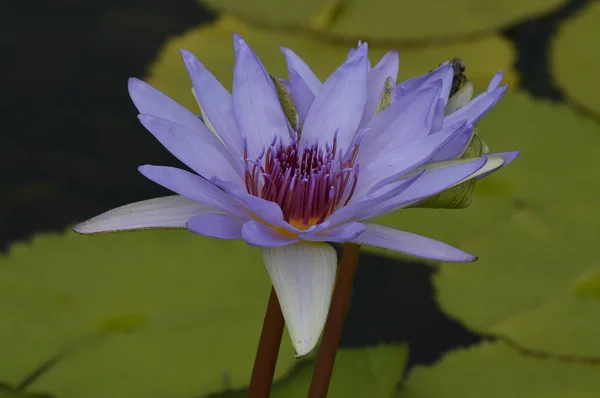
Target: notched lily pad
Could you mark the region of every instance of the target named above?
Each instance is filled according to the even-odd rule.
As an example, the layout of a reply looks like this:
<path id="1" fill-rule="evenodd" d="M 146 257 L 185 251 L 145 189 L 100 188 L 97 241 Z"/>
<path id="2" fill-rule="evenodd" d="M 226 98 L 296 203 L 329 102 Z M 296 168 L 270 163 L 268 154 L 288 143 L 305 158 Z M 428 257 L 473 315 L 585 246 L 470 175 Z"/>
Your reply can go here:
<path id="1" fill-rule="evenodd" d="M 600 97 L 598 93 L 599 85 L 597 76 L 600 68 L 600 52 L 594 46 L 590 47 L 590 43 L 597 43 L 600 39 L 600 2 L 590 1 L 588 5 L 575 16 L 561 23 L 557 36 L 552 42 L 552 60 L 551 67 L 554 75 L 560 85 L 569 97 L 593 111 L 596 117 L 600 117 Z"/>
<path id="2" fill-rule="evenodd" d="M 226 242 L 197 236 L 185 231 L 143 231 L 143 232 L 81 236 L 70 232 L 63 236 L 41 235 L 31 243 L 12 246 L 8 256 L 0 257 L 0 310 L 3 326 L 0 330 L 0 379 L 14 385 L 42 363 L 68 347 L 70 351 L 61 357 L 33 384 L 32 389 L 49 392 L 59 398 L 143 398 L 151 396 L 192 396 L 223 388 L 222 373 L 227 371 L 232 388 L 244 387 L 249 380 L 270 288 L 270 284 L 258 251 L 240 242 Z M 282 375 L 296 362 L 290 342 L 284 337 L 277 375 Z"/>
<path id="3" fill-rule="evenodd" d="M 556 398 L 572 397 L 585 398 L 596 398 L 600 388 L 600 379 L 598 375 L 598 367 L 592 366 L 567 364 L 559 361 L 535 359 L 521 355 L 500 343 L 484 343 L 479 346 L 450 353 L 439 363 L 430 367 L 419 367 L 414 370 L 394 398 L 482 398 L 504 398 L 508 397 L 523 398 L 535 397 Z"/>
<path id="4" fill-rule="evenodd" d="M 263 22 L 277 25 L 308 26 L 311 22 L 319 13 L 323 6 L 324 0 L 306 0 L 289 2 L 285 2 L 278 0 L 258 0 L 254 1 L 236 0 L 199 0 L 200 3 L 216 10 L 230 14 L 239 14 L 248 18 L 258 23 Z"/>
<path id="5" fill-rule="evenodd" d="M 412 40 L 445 40 L 472 37 L 476 34 L 486 34 L 528 18 L 546 13 L 563 2 L 559 0 L 491 0 L 484 2 L 473 0 L 459 0 L 443 2 L 436 0 L 406 1 L 389 0 L 346 0 L 338 18 L 332 25 L 330 32 L 337 35 L 358 37 L 366 40 L 370 39 L 407 41 Z"/>

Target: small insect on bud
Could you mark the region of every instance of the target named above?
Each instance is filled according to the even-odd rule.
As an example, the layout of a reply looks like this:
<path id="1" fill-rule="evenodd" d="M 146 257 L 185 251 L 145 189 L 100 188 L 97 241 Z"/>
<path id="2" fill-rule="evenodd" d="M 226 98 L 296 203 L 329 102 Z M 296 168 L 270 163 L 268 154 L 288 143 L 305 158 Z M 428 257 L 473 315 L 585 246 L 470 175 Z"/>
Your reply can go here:
<path id="1" fill-rule="evenodd" d="M 453 58 L 450 62 L 453 68 L 454 73 L 453 78 L 452 85 L 450 93 L 450 97 L 454 95 L 467 81 L 467 78 L 465 74 L 466 66 L 462 60 L 458 58 Z"/>

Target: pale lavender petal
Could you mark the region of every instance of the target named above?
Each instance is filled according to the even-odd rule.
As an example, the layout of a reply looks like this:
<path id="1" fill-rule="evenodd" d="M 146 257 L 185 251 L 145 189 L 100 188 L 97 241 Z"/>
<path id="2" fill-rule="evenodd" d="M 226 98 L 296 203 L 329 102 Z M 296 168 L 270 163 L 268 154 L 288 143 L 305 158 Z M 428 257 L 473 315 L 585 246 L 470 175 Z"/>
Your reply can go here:
<path id="1" fill-rule="evenodd" d="M 438 99 L 432 111 L 432 119 L 431 126 L 429 134 L 433 134 L 440 131 L 442 129 L 444 117 L 444 102 L 442 99 Z"/>
<path id="2" fill-rule="evenodd" d="M 234 184 L 216 179 L 212 182 L 220 188 L 235 198 L 236 198 L 250 209 L 255 216 L 270 226 L 283 228 L 289 231 L 294 232 L 299 231 L 286 222 L 284 220 L 282 210 L 276 203 L 251 195 L 244 189 Z"/>
<path id="3" fill-rule="evenodd" d="M 222 145 L 218 139 L 208 130 L 197 116 L 171 98 L 156 89 L 148 84 L 136 78 L 130 78 L 128 84 L 129 94 L 140 114 L 147 114 L 157 118 L 164 119 L 184 127 L 191 131 L 205 135 L 204 139 L 215 146 Z"/>
<path id="4" fill-rule="evenodd" d="M 223 154 L 219 148 L 204 140 L 203 135 L 170 121 L 149 115 L 142 114 L 138 116 L 141 123 L 165 148 L 181 161 L 202 176 L 206 178 L 210 178 L 216 176 L 221 179 L 231 181 L 238 184 L 242 184 L 243 180 L 241 176 L 241 167 L 234 168 L 233 160 L 228 153 Z M 218 144 L 222 150 L 226 150 L 219 141 Z M 207 130 L 210 135 L 214 137 L 213 133 Z M 207 129 L 203 124 L 202 129 Z"/>
<path id="5" fill-rule="evenodd" d="M 447 127 L 441 130 L 458 130 L 459 132 L 454 138 L 441 146 L 434 154 L 429 161 L 434 162 L 448 160 L 455 158 L 463 153 L 469 142 L 473 133 L 473 125 L 467 125 L 465 121 L 463 121 Z"/>
<path id="6" fill-rule="evenodd" d="M 327 229 L 324 231 L 317 233 L 300 233 L 300 239 L 308 241 L 344 242 L 351 241 L 360 235 L 365 229 L 364 223 L 353 222 L 336 227 Z"/>
<path id="7" fill-rule="evenodd" d="M 444 101 L 445 105 L 448 100 L 452 85 L 454 72 L 451 64 L 446 63 L 433 71 L 421 76 L 415 77 L 402 82 L 398 85 L 397 96 L 399 96 L 421 88 L 432 82 L 439 80 L 442 82 L 442 89 L 439 97 Z"/>
<path id="8" fill-rule="evenodd" d="M 365 124 L 369 120 L 374 116 L 377 107 L 384 89 L 387 78 L 392 77 L 394 85 L 398 74 L 399 64 L 399 58 L 396 50 L 392 50 L 385 54 L 383 58 L 368 72 L 367 85 L 367 94 L 361 125 Z"/>
<path id="9" fill-rule="evenodd" d="M 207 213 L 217 213 L 221 210 L 179 195 L 156 198 L 133 203 L 110 210 L 77 225 L 73 228 L 76 233 L 86 234 L 159 228 L 185 228 L 186 223 L 190 218 Z"/>
<path id="10" fill-rule="evenodd" d="M 249 212 L 244 206 L 229 195 L 205 179 L 195 174 L 173 167 L 145 165 L 139 167 L 139 171 L 147 178 L 160 185 L 180 195 L 223 211 L 241 218 L 249 219 Z"/>
<path id="11" fill-rule="evenodd" d="M 359 152 L 359 161 L 363 164 L 368 164 L 381 157 L 384 152 L 394 149 L 403 144 L 427 136 L 431 130 L 435 106 L 441 90 L 441 81 L 433 83 L 426 88 L 422 90 L 398 100 L 367 124 L 366 128 L 370 128 L 369 133 L 369 139 L 364 139 Z M 391 116 L 394 121 L 385 126 Z M 401 110 L 398 114 L 391 113 L 397 109 Z M 404 105 L 405 101 L 408 100 L 408 104 Z"/>
<path id="12" fill-rule="evenodd" d="M 397 179 L 414 169 L 429 161 L 439 148 L 451 141 L 461 133 L 466 134 L 460 129 L 444 129 L 439 132 L 420 139 L 414 140 L 398 147 L 398 148 L 383 154 L 377 159 L 368 164 L 360 170 L 360 175 L 355 190 L 355 194 L 360 197 L 373 190 L 380 188 L 388 183 Z"/>
<path id="13" fill-rule="evenodd" d="M 234 71 L 233 92 L 233 108 L 240 131 L 247 138 L 249 158 L 256 159 L 264 148 L 268 148 L 275 137 L 279 137 L 284 145 L 290 144 L 290 137 L 288 123 L 281 106 L 271 78 L 256 55 L 241 37 L 238 41 Z"/>
<path id="14" fill-rule="evenodd" d="M 238 218 L 222 214 L 205 214 L 193 218 L 188 221 L 186 225 L 187 229 L 195 234 L 207 236 L 225 240 L 240 239 L 242 238 L 242 227 L 244 222 Z"/>
<path id="15" fill-rule="evenodd" d="M 289 92 L 291 91 L 291 87 L 290 82 L 282 78 L 279 78 L 279 80 L 288 91 Z"/>
<path id="16" fill-rule="evenodd" d="M 504 163 L 500 166 L 478 176 L 475 178 L 478 180 L 483 178 L 506 166 L 506 165 L 510 163 L 514 160 L 520 155 L 520 151 L 517 150 L 515 151 L 501 153 L 489 154 L 488 157 L 500 157 L 504 158 Z"/>
<path id="17" fill-rule="evenodd" d="M 393 250 L 422 258 L 439 261 L 458 262 L 473 262 L 478 258 L 448 244 L 415 234 L 375 224 L 366 224 L 366 229 L 358 238 L 354 239 L 354 243 L 366 244 Z"/>
<path id="18" fill-rule="evenodd" d="M 243 225 L 242 232 L 242 237 L 249 245 L 266 248 L 273 248 L 280 247 L 295 243 L 301 240 L 297 237 L 293 237 L 282 234 L 279 233 L 270 227 L 256 221 L 248 221 Z"/>
<path id="19" fill-rule="evenodd" d="M 497 104 L 507 90 L 507 86 L 505 85 L 489 92 L 485 92 L 479 95 L 468 103 L 468 104 L 446 117 L 444 121 L 444 127 L 458 122 L 465 119 L 470 124 L 474 124 Z"/>
<path id="20" fill-rule="evenodd" d="M 490 92 L 496 89 L 500 84 L 503 79 L 504 75 L 502 71 L 496 73 L 494 77 L 490 81 L 486 91 Z"/>
<path id="21" fill-rule="evenodd" d="M 282 46 L 281 49 L 284 54 L 285 55 L 288 69 L 290 72 L 290 83 L 292 80 L 291 72 L 292 70 L 296 71 L 309 89 L 312 92 L 313 96 L 317 94 L 321 86 L 321 82 L 319 79 L 310 68 L 303 59 L 296 54 L 291 50 Z"/>
<path id="22" fill-rule="evenodd" d="M 317 142 L 323 143 L 331 142 L 335 133 L 337 133 L 338 147 L 347 151 L 361 119 L 366 97 L 367 83 L 367 48 L 366 44 L 362 46 L 327 79 L 317 94 L 303 125 L 302 140 L 305 144 L 311 145 Z"/>
<path id="23" fill-rule="evenodd" d="M 181 54 L 193 84 L 194 90 L 197 98 L 210 123 L 215 129 L 229 150 L 234 154 L 236 158 L 243 155 L 242 137 L 238 129 L 237 123 L 233 111 L 233 104 L 231 95 L 203 64 L 198 60 L 194 54 L 186 50 L 181 50 Z"/>
<path id="24" fill-rule="evenodd" d="M 450 161 L 451 166 L 434 168 L 426 171 L 417 180 L 401 193 L 389 199 L 371 207 L 361 214 L 359 218 L 353 218 L 352 221 L 358 221 L 384 215 L 434 195 L 447 189 L 459 183 L 479 170 L 487 163 L 487 158 L 483 157 L 475 160 Z"/>
<path id="25" fill-rule="evenodd" d="M 346 222 L 356 220 L 360 220 L 371 214 L 371 209 L 384 202 L 398 195 L 410 186 L 417 179 L 423 174 L 423 171 L 408 178 L 391 183 L 384 187 L 356 201 L 352 201 L 345 206 L 335 211 L 326 221 L 329 225 L 334 227 Z M 363 217 L 363 213 L 368 215 Z"/>
<path id="26" fill-rule="evenodd" d="M 311 90 L 303 78 L 294 69 L 290 69 L 289 73 L 290 77 L 290 94 L 299 114 L 300 120 L 304 121 L 315 98 L 315 94 Z"/>

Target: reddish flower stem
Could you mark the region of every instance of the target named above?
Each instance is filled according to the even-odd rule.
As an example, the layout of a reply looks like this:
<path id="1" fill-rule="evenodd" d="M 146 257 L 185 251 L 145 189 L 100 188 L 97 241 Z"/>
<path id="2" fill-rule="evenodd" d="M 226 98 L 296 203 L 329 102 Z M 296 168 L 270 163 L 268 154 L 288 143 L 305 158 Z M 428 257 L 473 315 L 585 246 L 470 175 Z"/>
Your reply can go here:
<path id="1" fill-rule="evenodd" d="M 356 244 L 348 242 L 344 244 L 342 258 L 338 268 L 336 281 L 319 351 L 308 396 L 310 398 L 326 398 L 329 387 L 338 347 L 344 324 L 346 314 L 349 307 L 351 292 L 358 261 L 360 246 Z"/>
<path id="2" fill-rule="evenodd" d="M 255 360 L 248 392 L 248 398 L 268 398 L 272 387 L 280 345 L 284 328 L 284 319 L 277 296 L 274 289 L 272 287 L 269 299 Z"/>

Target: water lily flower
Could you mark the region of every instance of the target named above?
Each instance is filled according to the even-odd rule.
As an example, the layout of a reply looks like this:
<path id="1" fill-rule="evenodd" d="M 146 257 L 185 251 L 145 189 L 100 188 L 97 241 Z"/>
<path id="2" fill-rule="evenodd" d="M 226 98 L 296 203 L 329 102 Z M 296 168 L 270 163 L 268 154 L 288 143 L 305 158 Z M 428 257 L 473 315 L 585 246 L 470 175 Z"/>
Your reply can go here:
<path id="1" fill-rule="evenodd" d="M 438 72 L 413 87 L 390 86 L 388 78 L 397 72 L 397 55 L 391 52 L 373 68 L 369 68 L 367 43 L 363 43 L 321 84 L 302 61 L 284 48 L 290 64 L 289 98 L 282 98 L 277 79 L 273 80 L 257 56 L 243 39 L 236 35 L 234 39 L 235 59 L 232 94 L 228 92 L 192 53 L 182 50 L 183 60 L 188 70 L 201 111 L 200 117 L 149 85 L 137 79 L 129 79 L 129 93 L 139 112 L 139 120 L 162 145 L 194 172 L 163 166 L 144 165 L 138 169 L 144 176 L 177 194 L 131 204 L 111 210 L 76 226 L 75 231 L 86 234 L 91 233 L 156 228 L 185 228 L 196 234 L 222 239 L 242 239 L 250 245 L 261 248 L 263 260 L 279 299 L 292 342 L 298 355 L 305 355 L 315 347 L 324 325 L 336 275 L 336 252 L 327 242 L 352 242 L 385 248 L 432 260 L 459 262 L 474 261 L 475 257 L 447 244 L 425 237 L 372 223 L 373 218 L 414 204 L 467 180 L 500 169 L 515 153 L 455 159 L 469 142 L 475 123 L 494 101 L 475 100 L 446 117 L 444 113 L 449 91 L 446 73 Z"/>

